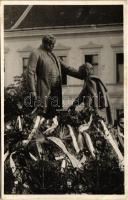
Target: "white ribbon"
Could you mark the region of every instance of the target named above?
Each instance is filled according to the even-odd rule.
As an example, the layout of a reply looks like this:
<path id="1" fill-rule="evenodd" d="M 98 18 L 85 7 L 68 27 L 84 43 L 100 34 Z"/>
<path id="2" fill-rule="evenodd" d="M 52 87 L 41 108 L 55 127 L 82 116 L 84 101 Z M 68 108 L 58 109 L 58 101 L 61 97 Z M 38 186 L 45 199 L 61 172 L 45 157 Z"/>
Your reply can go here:
<path id="1" fill-rule="evenodd" d="M 55 159 L 56 161 L 64 159 L 65 156 L 63 155 L 61 156 L 56 156 Z"/>
<path id="2" fill-rule="evenodd" d="M 95 159 L 95 152 L 94 154 L 95 150 L 90 136 L 87 132 L 83 132 L 84 138 L 85 136 L 86 143 L 91 154 L 94 159 Z"/>
<path id="3" fill-rule="evenodd" d="M 79 132 L 83 132 L 89 129 L 90 126 L 92 121 L 92 116 L 91 114 L 89 122 L 81 125 L 79 127 Z"/>
<path id="4" fill-rule="evenodd" d="M 34 127 L 29 135 L 27 140 L 30 141 L 34 135 L 35 134 L 40 122 L 40 116 L 37 116 L 35 122 Z"/>
<path id="5" fill-rule="evenodd" d="M 66 167 L 66 161 L 67 160 L 63 159 L 61 165 L 61 172 L 63 172 Z"/>
<path id="6" fill-rule="evenodd" d="M 18 128 L 21 132 L 22 131 L 22 127 L 21 118 L 19 115 L 17 118 L 16 127 L 18 124 Z"/>
<path id="7" fill-rule="evenodd" d="M 78 137 L 78 144 L 80 148 L 80 150 L 83 150 L 84 148 L 83 140 L 83 136 L 82 136 L 81 132 L 79 132 Z"/>
<path id="8" fill-rule="evenodd" d="M 4 163 L 9 154 L 9 151 L 7 151 L 4 155 Z"/>
<path id="9" fill-rule="evenodd" d="M 16 170 L 16 166 L 12 158 L 12 155 L 16 153 L 14 151 L 12 154 L 11 152 L 10 159 L 10 166 L 12 170 L 13 174 L 14 174 Z"/>
<path id="10" fill-rule="evenodd" d="M 70 134 L 73 142 L 74 147 L 77 153 L 79 153 L 80 149 L 76 140 L 76 138 L 72 128 L 70 125 L 67 125 L 69 129 Z"/>
<path id="11" fill-rule="evenodd" d="M 58 146 L 59 146 L 62 151 L 67 155 L 72 164 L 74 168 L 81 168 L 82 166 L 81 162 L 74 157 L 74 156 L 70 154 L 61 140 L 62 139 L 60 139 L 56 137 L 47 137 L 47 139 L 51 140 L 53 142 Z"/>
<path id="12" fill-rule="evenodd" d="M 37 159 L 34 155 L 29 152 L 30 157 L 35 161 L 37 161 Z"/>
<path id="13" fill-rule="evenodd" d="M 22 131 L 22 127 L 21 118 L 22 117 L 18 116 L 18 120 L 19 130 Z"/>
<path id="14" fill-rule="evenodd" d="M 53 119 L 53 123 L 52 126 L 45 131 L 44 130 L 43 134 L 47 134 L 51 133 L 55 130 L 58 125 L 58 122 L 57 117 L 56 115 Z"/>
<path id="15" fill-rule="evenodd" d="M 39 125 L 40 120 L 40 116 L 37 116 L 34 127 L 34 129 L 37 129 Z"/>
<path id="16" fill-rule="evenodd" d="M 43 116 L 42 119 L 40 121 L 40 125 L 44 123 L 45 119 Z"/>
<path id="17" fill-rule="evenodd" d="M 40 159 L 43 152 L 42 147 L 40 142 L 36 141 L 36 143 L 37 149 L 40 157 Z"/>
<path id="18" fill-rule="evenodd" d="M 113 148 L 118 157 L 119 161 L 122 162 L 123 162 L 124 159 L 122 154 L 119 149 L 117 145 L 113 139 L 110 132 L 108 130 L 104 122 L 103 121 L 102 119 L 101 122 L 101 123 L 103 127 L 106 138 L 109 142 Z"/>
<path id="19" fill-rule="evenodd" d="M 53 119 L 54 124 L 57 126 L 58 126 L 58 122 L 57 117 L 56 115 Z"/>

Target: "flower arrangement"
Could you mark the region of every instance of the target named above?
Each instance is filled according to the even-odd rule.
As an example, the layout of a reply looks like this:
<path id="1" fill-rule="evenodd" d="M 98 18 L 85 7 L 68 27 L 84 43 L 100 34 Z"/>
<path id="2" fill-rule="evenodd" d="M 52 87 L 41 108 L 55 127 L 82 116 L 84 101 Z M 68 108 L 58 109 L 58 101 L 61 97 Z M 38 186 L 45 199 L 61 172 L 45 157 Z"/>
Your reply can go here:
<path id="1" fill-rule="evenodd" d="M 112 137 L 112 127 L 105 123 L 103 119 L 96 114 L 94 110 L 89 109 L 89 110 L 77 112 L 60 111 L 56 117 L 50 120 L 46 120 L 41 116 L 31 115 L 31 111 L 23 107 L 23 99 L 27 92 L 25 83 L 21 77 L 16 77 L 14 84 L 5 89 L 5 126 L 4 147 L 5 153 L 4 157 L 5 161 L 5 165 L 4 188 L 5 194 L 86 194 L 124 194 L 124 172 L 120 166 L 123 156 L 119 150 L 115 140 Z"/>

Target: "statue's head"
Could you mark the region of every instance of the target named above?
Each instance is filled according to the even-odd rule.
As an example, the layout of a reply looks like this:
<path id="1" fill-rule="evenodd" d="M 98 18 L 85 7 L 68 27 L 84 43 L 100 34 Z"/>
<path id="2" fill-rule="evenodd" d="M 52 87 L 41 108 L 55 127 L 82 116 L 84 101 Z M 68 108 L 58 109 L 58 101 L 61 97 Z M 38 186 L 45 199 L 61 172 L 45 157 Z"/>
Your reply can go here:
<path id="1" fill-rule="evenodd" d="M 42 39 L 42 44 L 45 50 L 50 51 L 50 53 L 53 49 L 56 41 L 56 39 L 53 35 L 49 34 L 48 35 L 44 35 Z"/>
<path id="2" fill-rule="evenodd" d="M 84 64 L 79 67 L 79 71 L 80 73 L 83 77 L 87 77 L 93 73 L 93 68 L 92 64 L 91 64 L 87 62 L 87 63 Z"/>

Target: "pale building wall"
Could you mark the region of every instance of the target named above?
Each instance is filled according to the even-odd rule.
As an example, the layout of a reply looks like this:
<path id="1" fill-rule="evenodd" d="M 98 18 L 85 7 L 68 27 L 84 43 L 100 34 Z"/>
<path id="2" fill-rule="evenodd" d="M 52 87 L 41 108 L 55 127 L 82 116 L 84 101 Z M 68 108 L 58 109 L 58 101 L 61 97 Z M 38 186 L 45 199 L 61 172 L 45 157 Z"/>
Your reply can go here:
<path id="1" fill-rule="evenodd" d="M 71 34 L 69 35 L 60 35 L 56 36 L 57 40 L 56 46 L 59 45 L 69 48 L 67 51 L 67 64 L 76 68 L 84 63 L 84 55 L 87 52 L 94 52 L 98 50 L 100 55 L 99 60 L 100 65 L 99 66 L 99 75 L 100 77 L 108 87 L 109 92 L 114 115 L 115 115 L 115 111 L 116 107 L 123 108 L 123 86 L 121 85 L 119 86 L 115 84 L 115 63 L 114 50 L 111 45 L 115 44 L 118 50 L 118 44 L 122 44 L 121 43 L 122 39 L 122 33 L 115 33 L 110 32 L 112 33 L 88 34 L 88 33 L 76 35 Z M 24 53 L 24 49 L 29 47 L 33 48 L 37 48 L 41 43 L 41 36 L 37 36 L 27 37 L 9 37 L 5 39 L 5 47 L 8 48 L 8 52 L 5 55 L 5 87 L 13 82 L 13 76 L 22 74 L 22 56 L 25 55 L 29 56 L 29 52 L 25 51 Z M 70 77 L 68 77 L 68 86 L 70 87 L 64 86 L 63 89 L 63 96 L 69 96 L 73 99 L 80 91 L 83 81 Z M 94 44 L 92 45 L 101 47 L 97 49 L 96 47 L 93 49 L 86 48 L 89 44 Z M 119 45 L 119 47 L 123 53 L 123 48 Z M 81 46 L 85 46 L 85 49 L 81 49 Z M 71 102 L 69 100 L 69 105 Z"/>
<path id="2" fill-rule="evenodd" d="M 82 50 L 79 48 L 83 45 L 87 46 L 86 45 L 91 42 L 95 44 L 101 45 L 103 46 L 100 51 L 101 52 L 100 61 L 100 76 L 104 81 L 106 83 L 115 83 L 114 76 L 114 66 L 115 68 L 114 63 L 113 48 L 111 46 L 112 44 L 116 44 L 122 40 L 122 35 L 116 36 L 113 35 L 112 37 L 103 35 L 99 37 L 99 36 L 95 35 L 95 36 L 90 38 L 89 36 L 84 38 L 85 37 L 75 37 L 71 36 L 66 38 L 57 38 L 57 44 L 61 44 L 70 48 L 68 55 L 68 64 L 72 66 L 77 68 L 79 66 L 83 63 L 84 63 L 84 58 L 82 54 Z M 12 83 L 13 77 L 14 76 L 22 73 L 22 62 L 21 55 L 18 51 L 23 49 L 28 46 L 30 46 L 33 48 L 37 48 L 41 43 L 41 38 L 31 37 L 33 38 L 10 38 L 5 40 L 5 45 L 9 50 L 6 56 L 6 64 L 5 68 L 6 74 L 5 78 L 6 80 L 6 85 Z M 77 80 L 69 76 L 68 80 L 68 84 L 73 84 L 79 85 L 77 84 L 82 82 Z"/>

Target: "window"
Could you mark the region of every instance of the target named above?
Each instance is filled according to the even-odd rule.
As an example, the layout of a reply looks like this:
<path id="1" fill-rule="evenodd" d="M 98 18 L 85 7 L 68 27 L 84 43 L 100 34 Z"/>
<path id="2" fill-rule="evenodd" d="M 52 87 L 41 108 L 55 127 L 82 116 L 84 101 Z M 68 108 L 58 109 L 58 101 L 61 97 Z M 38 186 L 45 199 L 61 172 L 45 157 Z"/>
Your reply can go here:
<path id="1" fill-rule="evenodd" d="M 22 57 L 23 65 L 23 74 L 26 74 L 26 72 L 28 64 L 28 59 L 29 58 L 25 57 L 23 59 Z"/>
<path id="2" fill-rule="evenodd" d="M 116 53 L 116 81 L 117 83 L 122 84 L 123 83 L 124 75 L 124 71 L 123 73 L 124 69 L 123 64 L 124 62 L 123 53 Z"/>
<path id="3" fill-rule="evenodd" d="M 62 85 L 67 85 L 67 75 L 66 74 L 62 74 Z M 64 60 L 65 65 L 66 64 L 67 58 L 67 56 L 59 56 L 59 57 L 63 62 Z"/>
<path id="4" fill-rule="evenodd" d="M 89 41 L 88 43 L 81 46 L 80 48 L 82 51 L 83 57 L 83 61 L 81 62 L 88 62 L 92 64 L 94 69 L 93 74 L 94 72 L 94 75 L 100 76 L 101 70 L 99 67 L 101 64 L 101 51 L 103 47 L 103 45 L 94 43 L 95 42 Z"/>
<path id="5" fill-rule="evenodd" d="M 85 62 L 88 62 L 92 64 L 93 66 L 93 73 L 96 75 L 98 75 L 98 54 L 93 54 L 89 55 L 85 55 Z"/>
<path id="6" fill-rule="evenodd" d="M 123 74 L 124 68 L 123 63 L 124 65 L 123 50 L 123 40 L 120 41 L 116 43 L 111 45 L 113 51 L 114 59 L 114 72 L 113 76 L 114 80 L 114 83 L 121 84 L 123 84 L 123 78 L 124 80 Z"/>

